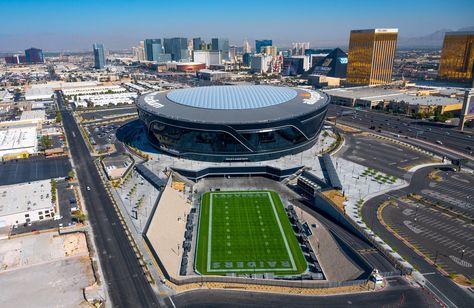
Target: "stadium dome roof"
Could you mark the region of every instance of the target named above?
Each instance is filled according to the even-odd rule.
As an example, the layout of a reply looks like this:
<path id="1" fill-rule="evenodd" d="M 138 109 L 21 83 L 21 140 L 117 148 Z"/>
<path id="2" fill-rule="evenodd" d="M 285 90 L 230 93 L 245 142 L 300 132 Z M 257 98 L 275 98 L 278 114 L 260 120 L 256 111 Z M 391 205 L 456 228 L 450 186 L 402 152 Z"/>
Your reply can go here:
<path id="1" fill-rule="evenodd" d="M 297 96 L 298 92 L 290 88 L 271 86 L 209 86 L 205 87 L 200 87 L 174 90 L 167 93 L 167 98 L 176 103 L 192 107 L 208 109 L 233 110 L 252 109 L 274 106 L 291 100 Z"/>
<path id="2" fill-rule="evenodd" d="M 137 101 L 138 110 L 143 110 L 163 118 L 208 124 L 212 123 L 225 125 L 234 124 L 249 124 L 279 121 L 317 112 L 330 103 L 327 95 L 321 92 L 306 89 L 270 86 L 266 85 L 255 85 L 243 86 L 217 86 L 190 88 L 167 91 L 159 91 L 145 94 L 139 97 Z"/>

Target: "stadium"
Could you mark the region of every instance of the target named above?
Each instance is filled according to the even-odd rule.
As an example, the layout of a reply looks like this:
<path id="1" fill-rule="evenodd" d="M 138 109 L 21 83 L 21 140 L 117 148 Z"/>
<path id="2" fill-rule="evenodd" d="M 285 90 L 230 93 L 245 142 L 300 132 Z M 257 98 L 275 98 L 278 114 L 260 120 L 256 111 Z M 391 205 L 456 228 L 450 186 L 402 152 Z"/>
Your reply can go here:
<path id="1" fill-rule="evenodd" d="M 141 96 L 138 100 L 137 105 L 140 119 L 145 123 L 148 137 L 151 143 L 162 151 L 175 156 L 194 160 L 218 162 L 247 161 L 259 161 L 279 158 L 286 155 L 299 153 L 312 147 L 316 142 L 325 117 L 329 100 L 327 95 L 317 91 L 295 88 L 268 86 L 264 85 L 238 86 L 227 85 L 221 86 L 190 88 L 151 93 Z"/>

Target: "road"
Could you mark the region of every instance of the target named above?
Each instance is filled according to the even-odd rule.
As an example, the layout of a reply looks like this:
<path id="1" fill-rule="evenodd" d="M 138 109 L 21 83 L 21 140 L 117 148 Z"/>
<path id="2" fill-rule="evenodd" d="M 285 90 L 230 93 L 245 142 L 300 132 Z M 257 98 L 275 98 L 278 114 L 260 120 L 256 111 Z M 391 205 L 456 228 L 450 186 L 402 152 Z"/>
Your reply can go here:
<path id="1" fill-rule="evenodd" d="M 333 117 L 337 115 L 337 120 L 339 123 L 346 124 L 368 130 L 371 126 L 376 131 L 389 132 L 392 136 L 395 135 L 407 136 L 410 140 L 414 140 L 421 144 L 429 143 L 431 149 L 441 148 L 450 149 L 457 152 L 457 157 L 465 157 L 474 160 L 474 134 L 467 132 L 461 132 L 457 130 L 452 126 L 421 120 L 412 119 L 402 116 L 397 116 L 379 112 L 363 110 L 357 110 L 353 108 L 330 104 L 328 111 L 328 116 Z M 353 111 L 355 114 L 340 115 L 343 111 L 348 112 Z"/>
<path id="2" fill-rule="evenodd" d="M 427 176 L 435 168 L 431 166 L 420 169 L 412 175 L 409 186 L 405 188 L 387 193 L 368 200 L 362 208 L 362 216 L 364 220 L 370 222 L 372 230 L 382 238 L 402 256 L 407 258 L 408 262 L 415 266 L 424 276 L 431 291 L 450 307 L 471 307 L 474 300 L 474 296 L 469 293 L 458 286 L 450 279 L 444 276 L 432 265 L 397 238 L 383 226 L 376 216 L 378 207 L 385 201 L 405 196 L 410 193 L 417 193 L 424 187 Z"/>
<path id="3" fill-rule="evenodd" d="M 72 157 L 75 164 L 77 176 L 84 199 L 98 254 L 109 296 L 114 307 L 159 307 L 158 300 L 146 278 L 129 241 L 103 184 L 84 140 L 81 136 L 79 129 L 71 113 L 64 107 L 62 95 L 57 91 L 58 103 L 61 113 Z M 90 190 L 85 189 L 90 186 Z"/>
<path id="4" fill-rule="evenodd" d="M 326 296 L 308 296 L 268 293 L 235 291 L 227 290 L 200 290 L 192 291 L 176 295 L 167 300 L 171 306 L 180 307 L 224 307 L 228 308 L 235 307 L 363 307 L 367 308 L 372 307 L 438 307 L 435 301 L 428 295 L 424 289 L 418 288 L 413 288 L 409 285 L 401 278 L 390 278 L 388 281 L 389 287 L 382 291 L 376 292 L 360 293 Z"/>

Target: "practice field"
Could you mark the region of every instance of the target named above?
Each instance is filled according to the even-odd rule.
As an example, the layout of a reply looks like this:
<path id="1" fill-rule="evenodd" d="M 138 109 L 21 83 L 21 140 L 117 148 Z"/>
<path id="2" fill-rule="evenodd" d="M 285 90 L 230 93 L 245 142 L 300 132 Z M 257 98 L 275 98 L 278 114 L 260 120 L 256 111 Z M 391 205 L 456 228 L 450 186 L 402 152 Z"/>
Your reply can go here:
<path id="1" fill-rule="evenodd" d="M 203 193 L 200 213 L 198 237 L 198 244 L 195 263 L 196 271 L 204 275 L 224 275 L 228 273 L 244 274 L 249 273 L 274 273 L 274 275 L 286 275 L 299 274 L 306 271 L 307 265 L 278 194 L 272 191 L 228 191 Z"/>

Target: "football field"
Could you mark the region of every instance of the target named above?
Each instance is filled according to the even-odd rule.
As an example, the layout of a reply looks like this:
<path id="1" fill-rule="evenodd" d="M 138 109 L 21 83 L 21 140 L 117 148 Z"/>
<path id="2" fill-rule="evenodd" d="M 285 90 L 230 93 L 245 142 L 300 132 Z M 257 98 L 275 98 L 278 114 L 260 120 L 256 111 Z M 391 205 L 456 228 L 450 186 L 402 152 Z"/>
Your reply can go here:
<path id="1" fill-rule="evenodd" d="M 197 272 L 204 275 L 224 275 L 228 273 L 242 274 L 247 273 L 273 273 L 277 275 L 284 275 L 299 274 L 307 270 L 307 265 L 278 194 L 272 191 L 225 191 L 221 192 L 209 192 L 202 195 L 199 223 L 198 242 L 195 264 Z"/>

